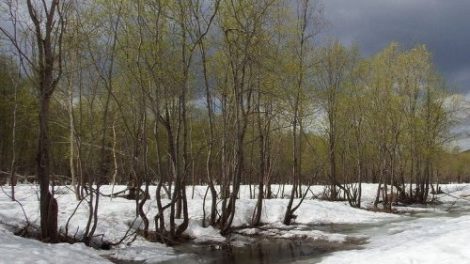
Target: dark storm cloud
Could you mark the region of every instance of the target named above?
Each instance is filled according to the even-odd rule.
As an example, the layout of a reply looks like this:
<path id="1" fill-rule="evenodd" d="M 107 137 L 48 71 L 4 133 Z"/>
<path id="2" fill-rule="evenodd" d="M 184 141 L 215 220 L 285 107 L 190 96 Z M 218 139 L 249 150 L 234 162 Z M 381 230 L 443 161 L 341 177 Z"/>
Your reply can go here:
<path id="1" fill-rule="evenodd" d="M 329 23 L 325 35 L 333 36 L 348 44 L 357 44 L 365 55 L 370 55 L 384 48 L 390 41 L 397 41 L 405 47 L 411 47 L 417 44 L 425 44 L 433 54 L 434 61 L 438 69 L 444 76 L 450 86 L 464 93 L 470 92 L 470 0 L 323 0 L 325 16 Z"/>

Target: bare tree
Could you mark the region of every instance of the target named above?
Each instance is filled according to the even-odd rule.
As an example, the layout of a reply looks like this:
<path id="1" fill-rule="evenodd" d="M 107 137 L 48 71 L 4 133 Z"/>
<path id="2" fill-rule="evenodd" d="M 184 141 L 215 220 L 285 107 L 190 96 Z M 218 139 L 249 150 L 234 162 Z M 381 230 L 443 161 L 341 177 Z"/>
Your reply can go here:
<path id="1" fill-rule="evenodd" d="M 49 121 L 49 107 L 50 101 L 61 77 L 62 73 L 63 36 L 66 29 L 66 18 L 67 1 L 54 0 L 50 1 L 36 1 L 26 0 L 28 14 L 33 26 L 30 30 L 34 35 L 34 44 L 29 48 L 23 48 L 17 36 L 17 13 L 11 13 L 10 20 L 13 24 L 14 32 L 12 33 L 2 27 L 0 29 L 16 49 L 22 61 L 25 61 L 24 68 L 28 68 L 38 92 L 39 108 L 39 128 L 38 145 L 36 161 L 37 162 L 36 175 L 40 185 L 41 238 L 45 241 L 56 242 L 59 240 L 57 227 L 57 219 L 58 207 L 57 202 L 50 190 L 50 152 L 49 129 L 48 125 Z M 9 5 L 19 7 L 17 2 L 9 1 Z"/>

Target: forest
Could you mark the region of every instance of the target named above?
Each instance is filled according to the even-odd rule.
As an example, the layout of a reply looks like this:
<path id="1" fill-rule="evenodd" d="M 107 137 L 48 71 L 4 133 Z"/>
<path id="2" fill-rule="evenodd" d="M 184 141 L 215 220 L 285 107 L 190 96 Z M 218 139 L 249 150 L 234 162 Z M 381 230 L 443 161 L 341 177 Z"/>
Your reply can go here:
<path id="1" fill-rule="evenodd" d="M 305 199 L 341 201 L 354 208 L 364 208 L 364 185 L 373 184 L 370 210 L 395 213 L 395 205 L 431 204 L 441 191 L 440 184 L 470 182 L 470 172 L 467 166 L 470 154 L 454 147 L 452 129 L 458 122 L 459 102 L 434 64 L 432 55 L 425 45 L 404 46 L 394 41 L 372 56 L 363 56 L 358 46 L 345 44 L 322 35 L 328 25 L 321 2 L 312 0 L 201 0 L 181 1 L 159 0 L 72 0 L 28 1 L 3 0 L 1 6 L 0 47 L 0 183 L 13 202 L 18 196 L 14 189 L 23 183 L 37 184 L 40 216 L 38 238 L 47 242 L 69 241 L 57 220 L 62 207 L 57 200 L 59 186 L 69 186 L 78 205 L 86 205 L 85 225 L 78 240 L 93 246 L 103 200 L 124 198 L 132 202 L 135 216 L 142 221 L 138 234 L 147 240 L 174 245 L 188 239 L 185 233 L 190 225 L 189 201 L 201 191 L 202 227 L 211 226 L 223 235 L 232 234 L 242 190 L 254 204 L 247 227 L 261 227 L 266 200 L 283 198 L 286 202 L 281 218 L 283 225 L 292 225 L 299 216 L 297 211 Z M 312 187 L 322 185 L 322 189 L 313 196 Z"/>

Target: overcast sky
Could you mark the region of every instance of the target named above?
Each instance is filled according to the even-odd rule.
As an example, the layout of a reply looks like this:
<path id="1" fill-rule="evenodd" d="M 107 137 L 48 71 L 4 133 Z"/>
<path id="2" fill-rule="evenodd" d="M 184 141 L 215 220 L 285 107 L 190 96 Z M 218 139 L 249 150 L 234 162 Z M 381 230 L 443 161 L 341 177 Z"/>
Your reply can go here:
<path id="1" fill-rule="evenodd" d="M 346 44 L 356 43 L 365 56 L 370 55 L 382 49 L 393 40 L 407 47 L 411 47 L 417 44 L 425 44 L 433 54 L 434 62 L 439 70 L 444 76 L 451 87 L 462 93 L 470 93 L 470 0 L 323 0 L 324 12 L 329 25 L 324 34 L 337 38 Z"/>

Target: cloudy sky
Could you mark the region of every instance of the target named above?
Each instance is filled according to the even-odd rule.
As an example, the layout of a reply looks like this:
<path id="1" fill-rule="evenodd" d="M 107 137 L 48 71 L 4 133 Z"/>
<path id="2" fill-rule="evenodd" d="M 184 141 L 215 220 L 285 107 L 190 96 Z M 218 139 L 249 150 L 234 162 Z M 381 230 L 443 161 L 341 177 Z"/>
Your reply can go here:
<path id="1" fill-rule="evenodd" d="M 384 48 L 389 42 L 394 41 L 401 43 L 405 47 L 411 47 L 417 44 L 425 44 L 433 54 L 434 63 L 446 79 L 450 87 L 461 93 L 470 93 L 470 0 L 323 0 L 324 12 L 329 25 L 324 34 L 340 39 L 344 43 L 356 43 L 360 48 L 364 55 L 370 55 Z"/>

